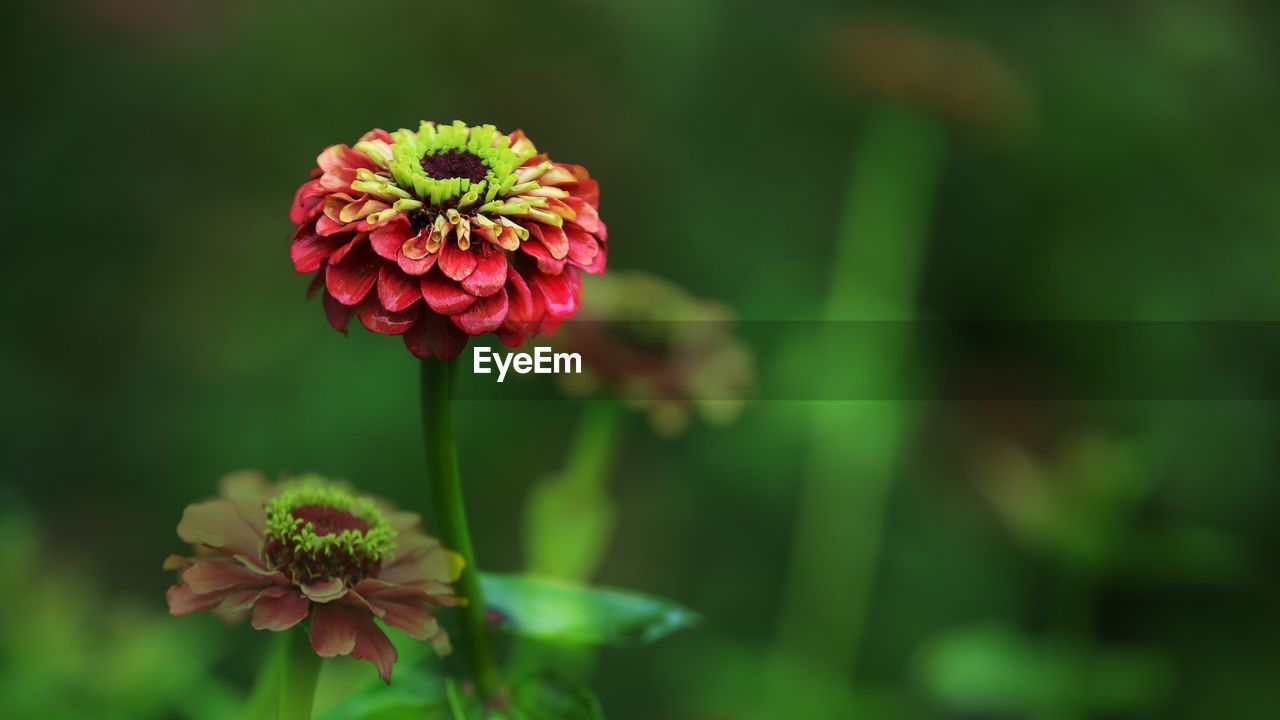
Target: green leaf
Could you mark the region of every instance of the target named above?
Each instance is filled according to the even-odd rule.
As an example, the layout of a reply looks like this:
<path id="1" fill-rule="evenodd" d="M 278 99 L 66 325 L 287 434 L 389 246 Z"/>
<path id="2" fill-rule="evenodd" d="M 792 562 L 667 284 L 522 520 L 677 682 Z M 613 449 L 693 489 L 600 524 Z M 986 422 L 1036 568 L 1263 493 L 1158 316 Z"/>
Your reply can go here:
<path id="1" fill-rule="evenodd" d="M 511 685 L 509 700 L 502 709 L 487 708 L 473 695 L 468 693 L 452 679 L 445 684 L 451 720 L 604 720 L 604 716 L 596 697 L 589 688 L 573 680 L 549 673 L 522 677 Z"/>
<path id="2" fill-rule="evenodd" d="M 481 573 L 481 581 L 487 604 L 503 616 L 504 628 L 520 636 L 566 644 L 626 646 L 650 643 L 679 630 L 695 625 L 701 619 L 697 614 L 668 600 L 633 592 L 584 586 L 557 580 L 530 576 Z"/>
<path id="3" fill-rule="evenodd" d="M 445 720 L 450 717 L 445 685 L 443 679 L 418 667 L 398 668 L 393 682 L 389 686 L 379 681 L 368 685 L 349 696 L 337 705 L 319 716 L 317 720 L 397 720 L 404 717 Z"/>
<path id="4" fill-rule="evenodd" d="M 551 720 L 604 720 L 604 714 L 593 692 L 586 686 L 573 680 L 555 675 L 543 674 L 522 679 L 513 684 L 511 705 L 508 713 L 513 720 L 518 720 L 523 717 Z"/>

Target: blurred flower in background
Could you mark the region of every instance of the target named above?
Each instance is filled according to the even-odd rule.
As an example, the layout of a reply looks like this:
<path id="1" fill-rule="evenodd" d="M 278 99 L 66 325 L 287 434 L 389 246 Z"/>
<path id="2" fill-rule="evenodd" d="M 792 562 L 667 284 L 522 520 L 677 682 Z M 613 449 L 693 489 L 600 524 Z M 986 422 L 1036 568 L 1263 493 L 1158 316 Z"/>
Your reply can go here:
<path id="1" fill-rule="evenodd" d="M 347 655 L 372 662 L 387 683 L 398 651 L 374 621 L 375 617 L 419 640 L 430 642 L 439 654 L 449 653 L 449 640 L 432 615 L 432 608 L 460 603 L 449 584 L 458 579 L 462 559 L 419 531 L 419 516 L 352 493 L 341 485 L 315 476 L 304 476 L 275 488 L 257 473 L 238 473 L 222 479 L 220 498 L 188 506 L 178 527 L 178 536 L 196 546 L 196 557 L 169 556 L 164 567 L 179 571 L 179 583 L 168 591 L 169 610 L 176 616 L 213 608 L 231 619 L 250 612 L 253 628 L 281 632 L 309 619 L 310 644 L 321 657 Z"/>
<path id="2" fill-rule="evenodd" d="M 1179 673 L 1178 663 L 1162 650 L 1108 637 L 1103 619 L 1104 597 L 1118 587 L 1149 583 L 1218 587 L 1239 582 L 1250 571 L 1235 537 L 1187 522 L 1164 526 L 1143 517 L 1158 484 L 1149 460 L 1135 443 L 1088 432 L 1067 435 L 1053 456 L 1043 459 L 1007 440 L 991 440 L 975 453 L 973 475 L 980 493 L 1012 538 L 1042 566 L 1045 578 L 1034 621 L 1022 626 L 1006 618 L 992 618 L 939 633 L 919 649 L 916 660 L 919 680 L 934 697 L 955 711 L 1024 717 L 1055 716 L 1132 716 L 1152 711 L 1168 693 Z"/>
<path id="3" fill-rule="evenodd" d="M 1159 484 L 1152 473 L 1150 461 L 1131 443 L 1094 434 L 1069 435 L 1050 459 L 1040 458 L 1016 444 L 994 439 L 977 453 L 973 473 L 978 490 L 1017 544 L 1063 571 L 1101 577 L 1159 580 L 1182 580 L 1217 583 L 1239 580 L 1247 571 L 1248 564 L 1233 536 L 1195 523 L 1163 524 L 1144 519 L 1144 512 Z"/>
<path id="4" fill-rule="evenodd" d="M 726 424 L 736 418 L 755 385 L 756 371 L 750 348 L 736 336 L 733 313 L 726 304 L 699 299 L 678 286 L 653 275 L 637 272 L 616 272 L 593 283 L 584 291 L 584 307 L 576 321 L 565 329 L 559 348 L 582 354 L 583 373 L 557 376 L 566 392 L 575 398 L 607 393 L 647 415 L 654 430 L 663 435 L 674 435 L 686 429 L 695 415 L 713 424 Z"/>

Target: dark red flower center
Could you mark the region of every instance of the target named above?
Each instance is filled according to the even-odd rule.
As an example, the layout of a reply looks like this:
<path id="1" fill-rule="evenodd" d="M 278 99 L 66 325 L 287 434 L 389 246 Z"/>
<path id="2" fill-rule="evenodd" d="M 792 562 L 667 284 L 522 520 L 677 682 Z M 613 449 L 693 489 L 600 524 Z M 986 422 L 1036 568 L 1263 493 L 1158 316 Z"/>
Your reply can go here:
<path id="1" fill-rule="evenodd" d="M 474 183 L 484 180 L 488 169 L 481 158 L 469 152 L 457 150 L 452 150 L 439 154 L 424 156 L 421 161 L 422 168 L 431 177 L 438 180 L 456 178 L 465 178 Z"/>
<path id="2" fill-rule="evenodd" d="M 364 520 L 347 511 L 319 505 L 308 505 L 291 510 L 291 516 L 311 523 L 314 527 L 314 532 L 318 535 L 340 534 L 343 530 L 355 530 L 363 533 L 369 529 L 369 524 Z"/>
<path id="3" fill-rule="evenodd" d="M 268 534 L 262 553 L 273 567 L 283 571 L 296 582 L 315 582 L 335 578 L 341 579 L 352 585 L 371 575 L 380 566 L 380 560 L 352 545 L 334 547 L 326 552 L 320 552 Z M 368 522 L 348 511 L 321 505 L 304 505 L 289 512 L 292 517 L 310 524 L 315 536 L 339 536 L 347 530 L 364 534 L 370 527 Z"/>

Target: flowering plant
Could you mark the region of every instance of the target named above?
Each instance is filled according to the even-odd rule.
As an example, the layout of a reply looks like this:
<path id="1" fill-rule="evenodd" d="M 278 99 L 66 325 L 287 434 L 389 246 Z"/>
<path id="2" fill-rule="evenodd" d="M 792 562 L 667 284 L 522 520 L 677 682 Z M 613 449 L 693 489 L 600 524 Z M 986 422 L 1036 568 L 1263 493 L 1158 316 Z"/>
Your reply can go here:
<path id="1" fill-rule="evenodd" d="M 409 351 L 422 358 L 452 359 L 465 347 L 468 337 L 494 331 L 509 346 L 519 345 L 533 333 L 549 332 L 578 309 L 582 274 L 605 271 L 607 228 L 598 216 L 599 186 L 583 166 L 553 162 L 519 130 L 505 135 L 491 126 L 422 122 L 418 130 L 371 130 L 353 146 L 332 145 L 319 155 L 312 179 L 298 188 L 289 218 L 295 224 L 290 253 L 296 271 L 314 274 L 311 292 L 321 291 L 329 323 L 344 333 L 353 315 L 372 332 L 402 336 Z"/>
<path id="2" fill-rule="evenodd" d="M 398 652 L 373 619 L 403 630 L 414 638 L 430 642 L 440 655 L 449 653 L 449 639 L 431 614 L 434 607 L 460 604 L 450 585 L 461 573 L 462 558 L 421 532 L 417 514 L 398 511 L 383 501 L 355 494 L 345 486 L 311 475 L 274 486 L 256 473 L 238 473 L 222 479 L 220 497 L 188 506 L 177 529 L 178 536 L 195 547 L 195 557 L 169 556 L 164 567 L 179 571 L 178 582 L 166 594 L 170 610 L 175 616 L 211 609 L 232 620 L 249 614 L 254 629 L 282 632 L 308 620 L 310 644 L 320 657 L 347 655 L 372 662 L 387 683 Z"/>

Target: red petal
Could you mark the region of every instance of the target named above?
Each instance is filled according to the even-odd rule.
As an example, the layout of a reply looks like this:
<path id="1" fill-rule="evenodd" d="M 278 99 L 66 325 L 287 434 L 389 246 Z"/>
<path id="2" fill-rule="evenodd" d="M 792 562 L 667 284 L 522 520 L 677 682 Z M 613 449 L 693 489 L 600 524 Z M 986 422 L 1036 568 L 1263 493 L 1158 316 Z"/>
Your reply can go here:
<path id="1" fill-rule="evenodd" d="M 377 297 L 380 303 L 389 311 L 396 312 L 409 308 L 421 298 L 420 280 L 402 272 L 395 266 L 385 264 L 380 268 L 377 284 Z"/>
<path id="2" fill-rule="evenodd" d="M 263 597 L 254 605 L 251 622 L 253 628 L 260 630 L 282 631 L 292 627 L 305 619 L 310 608 L 310 604 L 308 600 L 296 592 L 290 591 L 279 597 Z"/>
<path id="3" fill-rule="evenodd" d="M 517 322 L 525 322 L 538 319 L 535 315 L 536 307 L 530 289 L 523 276 L 512 267 L 508 270 L 506 288 L 509 300 L 509 308 L 507 316 L 508 323 Z"/>
<path id="4" fill-rule="evenodd" d="M 428 249 L 429 231 L 425 229 L 416 234 L 409 236 L 402 244 L 399 249 L 400 254 L 412 260 L 421 260 L 433 253 Z"/>
<path id="5" fill-rule="evenodd" d="M 445 242 L 441 248 L 439 255 L 438 265 L 445 275 L 456 281 L 461 281 L 473 272 L 477 264 L 476 259 L 470 251 L 465 251 L 458 249 L 455 242 Z"/>
<path id="6" fill-rule="evenodd" d="M 367 241 L 368 233 L 360 233 L 350 236 L 350 241 L 338 247 L 329 257 L 329 264 L 334 264 L 341 263 L 344 258 L 349 254 L 351 250 Z"/>
<path id="7" fill-rule="evenodd" d="M 329 603 L 345 596 L 349 590 L 343 580 L 338 578 L 330 578 L 323 580 L 317 580 L 307 583 L 301 583 L 297 586 L 309 600 L 318 603 Z"/>
<path id="8" fill-rule="evenodd" d="M 397 312 L 393 312 L 382 306 L 376 297 L 371 295 L 356 307 L 356 313 L 363 325 L 370 331 L 383 334 L 396 335 L 402 334 L 410 329 L 417 320 L 421 312 L 415 309 L 410 309 Z"/>
<path id="9" fill-rule="evenodd" d="M 501 342 L 508 347 L 515 348 L 524 344 L 532 333 L 533 325 L 528 323 L 520 323 L 513 329 L 508 329 L 505 325 L 496 332 Z"/>
<path id="10" fill-rule="evenodd" d="M 398 657 L 396 649 L 387 637 L 370 617 L 358 616 L 356 620 L 357 640 L 351 656 L 358 659 L 367 660 L 374 664 L 378 670 L 379 676 L 385 683 L 390 683 L 392 668 Z"/>
<path id="11" fill-rule="evenodd" d="M 377 166 L 367 155 L 344 144 L 338 144 L 327 147 L 317 158 L 317 165 L 326 172 L 343 169 L 358 168 L 364 168 L 377 171 Z"/>
<path id="12" fill-rule="evenodd" d="M 592 205 L 598 207 L 599 203 L 599 186 L 596 180 L 587 178 L 575 183 L 562 185 L 561 187 L 570 193 L 574 197 L 580 198 Z"/>
<path id="13" fill-rule="evenodd" d="M 450 315 L 464 311 L 477 299 L 468 293 L 458 284 L 449 280 L 438 273 L 430 273 L 422 278 L 420 284 L 421 293 L 426 302 L 434 312 L 443 315 Z"/>
<path id="14" fill-rule="evenodd" d="M 536 260 L 539 270 L 544 273 L 556 274 L 562 271 L 565 261 L 555 259 L 544 245 L 536 240 L 531 239 L 522 243 L 520 247 L 523 252 Z"/>
<path id="15" fill-rule="evenodd" d="M 310 180 L 301 185 L 295 194 L 294 202 L 290 210 L 290 221 L 296 225 L 300 225 L 315 216 L 316 210 L 321 204 L 325 196 L 325 192 L 319 180 Z"/>
<path id="16" fill-rule="evenodd" d="M 599 218 L 597 210 L 588 202 L 580 198 L 570 196 L 562 200 L 574 210 L 576 214 L 575 223 L 589 233 L 595 233 L 599 228 Z"/>
<path id="17" fill-rule="evenodd" d="M 354 305 L 364 298 L 374 286 L 382 261 L 365 242 L 353 248 L 349 254 L 339 264 L 329 264 L 326 273 L 326 287 L 333 297 L 345 305 Z"/>
<path id="18" fill-rule="evenodd" d="M 526 227 L 530 230 L 531 234 L 548 249 L 552 257 L 558 260 L 562 260 L 568 255 L 570 247 L 569 240 L 562 229 L 539 223 L 529 223 Z"/>
<path id="19" fill-rule="evenodd" d="M 329 236 L 341 233 L 348 230 L 354 229 L 356 223 L 343 223 L 332 219 L 327 216 L 322 214 L 316 219 L 316 232 L 321 235 L 325 236 Z"/>
<path id="20" fill-rule="evenodd" d="M 451 360 L 461 353 L 467 342 L 467 335 L 457 328 L 447 317 L 430 312 L 423 312 L 422 317 L 404 337 L 405 346 L 418 358 L 435 358 L 441 360 Z"/>
<path id="21" fill-rule="evenodd" d="M 261 531 L 245 522 L 232 501 L 220 498 L 193 504 L 185 508 L 176 532 L 183 541 L 247 555 L 256 555 L 262 538 Z"/>
<path id="22" fill-rule="evenodd" d="M 182 573 L 182 580 L 195 594 L 205 594 L 239 586 L 256 586 L 260 587 L 269 583 L 260 575 L 238 563 L 220 559 L 198 559 Z"/>
<path id="23" fill-rule="evenodd" d="M 223 592 L 218 592 L 207 595 L 199 595 L 192 592 L 190 588 L 184 585 L 170 587 L 166 594 L 170 614 L 177 616 L 184 616 L 196 611 L 207 610 L 217 606 L 225 597 L 227 593 Z"/>
<path id="24" fill-rule="evenodd" d="M 293 240 L 290 246 L 290 256 L 296 271 L 300 273 L 312 272 L 320 268 L 321 264 L 339 247 L 346 243 L 348 239 L 342 236 L 332 237 L 326 237 L 311 232 L 300 235 Z"/>
<path id="25" fill-rule="evenodd" d="M 476 266 L 473 272 L 461 282 L 461 286 L 470 294 L 483 297 L 496 293 L 504 285 L 507 274 L 507 261 L 504 252 L 484 243 L 477 257 Z"/>
<path id="26" fill-rule="evenodd" d="M 428 640 L 438 632 L 439 626 L 435 619 L 427 609 L 429 605 L 420 601 L 407 603 L 398 602 L 383 598 L 371 598 L 370 603 L 383 611 L 382 620 L 388 625 L 402 629 L 411 637 L 424 641 Z"/>
<path id="27" fill-rule="evenodd" d="M 361 136 L 358 142 L 362 142 L 370 140 L 381 140 L 390 144 L 393 140 L 390 134 L 382 128 L 374 128 Z"/>
<path id="28" fill-rule="evenodd" d="M 567 225 L 564 231 L 568 242 L 568 257 L 570 261 L 581 266 L 590 266 L 601 249 L 599 244 L 594 237 L 587 232 L 579 228 Z"/>
<path id="29" fill-rule="evenodd" d="M 480 298 L 466 311 L 452 316 L 453 322 L 466 333 L 470 335 L 476 335 L 497 330 L 506 316 L 508 309 L 508 299 L 505 291 L 500 291 L 496 294 Z"/>
<path id="30" fill-rule="evenodd" d="M 322 304 L 327 318 L 332 327 L 346 335 L 349 321 L 354 311 L 352 307 L 344 305 L 334 298 L 327 291 L 322 298 Z"/>
<path id="31" fill-rule="evenodd" d="M 532 285 L 541 291 L 546 304 L 547 313 L 553 317 L 559 318 L 571 315 L 577 311 L 580 287 L 577 269 L 569 268 L 559 275 L 551 275 L 536 273 L 532 279 Z"/>
<path id="32" fill-rule="evenodd" d="M 400 253 L 396 259 L 397 263 L 401 270 L 410 275 L 415 276 L 420 276 L 425 274 L 435 265 L 439 256 L 438 253 L 429 255 L 420 260 L 413 260 Z"/>
<path id="33" fill-rule="evenodd" d="M 331 657 L 350 654 L 355 647 L 357 639 L 357 626 L 352 611 L 339 604 L 316 604 L 311 614 L 310 638 L 314 651 L 322 657 Z"/>
<path id="34" fill-rule="evenodd" d="M 392 261 L 396 260 L 399 253 L 399 249 L 412 234 L 412 230 L 407 220 L 404 220 L 402 216 L 397 216 L 393 220 L 374 230 L 370 233 L 370 243 L 377 254 L 384 258 Z"/>

